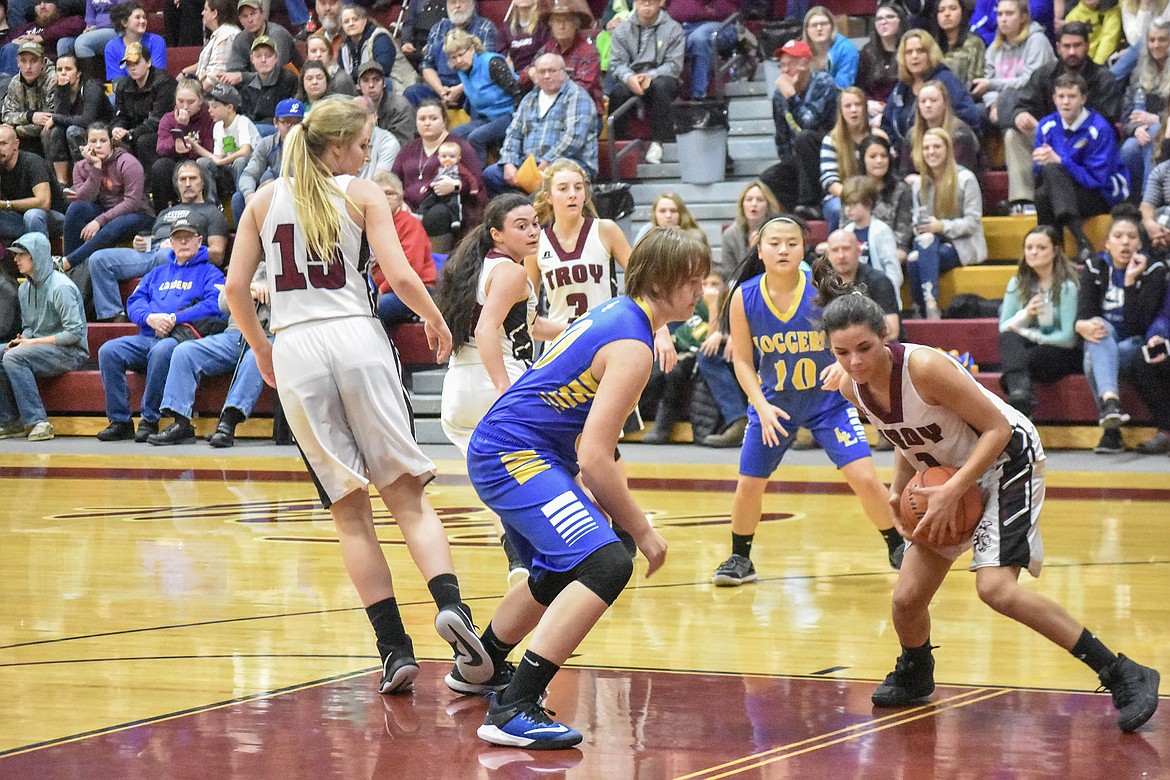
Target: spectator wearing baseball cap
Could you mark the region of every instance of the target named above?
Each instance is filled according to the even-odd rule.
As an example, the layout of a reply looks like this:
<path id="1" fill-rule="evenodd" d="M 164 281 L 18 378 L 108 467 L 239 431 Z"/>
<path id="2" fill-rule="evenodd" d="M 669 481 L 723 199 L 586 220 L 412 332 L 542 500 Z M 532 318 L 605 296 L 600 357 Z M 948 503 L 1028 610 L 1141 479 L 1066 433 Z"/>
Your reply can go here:
<path id="1" fill-rule="evenodd" d="M 404 97 L 394 92 L 385 78 L 382 66 L 376 60 L 370 60 L 362 65 L 359 69 L 358 83 L 360 94 L 368 98 L 374 107 L 378 126 L 394 135 L 400 145 L 404 146 L 416 136 L 415 121 L 415 110 Z"/>
<path id="2" fill-rule="evenodd" d="M 151 51 L 140 43 L 134 43 L 127 47 L 122 61 L 130 74 L 114 80 L 114 116 L 112 132 L 113 140 L 132 149 L 145 168 L 151 167 L 158 156 L 156 151 L 158 131 L 162 118 L 174 108 L 177 83 L 166 71 L 153 65 Z"/>
<path id="3" fill-rule="evenodd" d="M 302 58 L 291 33 L 284 27 L 269 21 L 262 0 L 237 0 L 237 15 L 241 32 L 234 37 L 229 58 L 221 80 L 242 89 L 256 69 L 251 56 L 257 39 L 265 38 L 275 54 L 275 68 L 283 70 L 288 63 L 299 69 L 302 63 Z"/>
<path id="4" fill-rule="evenodd" d="M 812 71 L 813 54 L 807 43 L 799 39 L 791 39 L 773 54 L 780 59 L 780 73 L 776 80 L 772 101 L 776 148 L 779 162 L 763 172 L 760 178 L 774 193 L 784 207 L 807 219 L 820 219 L 822 192 L 819 166 L 821 141 L 836 122 L 839 90 L 832 76 L 826 71 Z"/>
<path id="5" fill-rule="evenodd" d="M 167 43 L 161 36 L 147 31 L 147 14 L 139 0 L 125 0 L 110 9 L 110 20 L 117 35 L 105 45 L 105 60 L 106 80 L 112 82 L 129 73 L 126 69 L 126 53 L 133 44 L 138 43 L 149 53 L 148 57 L 155 67 L 165 72 L 167 67 Z"/>
<path id="6" fill-rule="evenodd" d="M 279 176 L 283 147 L 283 141 L 289 131 L 303 120 L 305 115 L 305 106 L 299 101 L 291 98 L 283 100 L 277 104 L 274 117 L 275 131 L 272 135 L 261 137 L 256 143 L 244 169 L 238 178 L 236 192 L 232 199 L 232 207 L 235 223 L 239 223 L 246 204 L 253 196 L 258 187 Z"/>
<path id="7" fill-rule="evenodd" d="M 52 111 L 56 79 L 54 66 L 46 61 L 41 43 L 26 39 L 16 47 L 16 60 L 19 73 L 9 82 L 0 112 L 3 122 L 14 127 L 20 142 L 21 149 L 45 156 L 42 141 L 43 124 L 38 124 L 35 120 L 37 113 L 46 116 Z"/>
<path id="8" fill-rule="evenodd" d="M 260 133 L 266 136 L 276 131 L 271 123 L 274 117 L 276 105 L 281 101 L 296 96 L 299 86 L 297 77 L 278 63 L 278 55 L 275 41 L 267 35 L 261 35 L 251 42 L 251 59 L 253 70 L 247 74 L 239 89 L 242 102 L 241 111 L 255 122 Z"/>
<path id="9" fill-rule="evenodd" d="M 252 151 L 259 139 L 259 133 L 250 118 L 237 112 L 241 104 L 241 96 L 234 86 L 220 83 L 207 96 L 207 108 L 215 123 L 213 129 L 213 148 L 209 150 L 196 143 L 194 147 L 198 163 L 209 183 L 208 201 L 217 203 L 236 192 L 236 181 L 246 165 Z"/>

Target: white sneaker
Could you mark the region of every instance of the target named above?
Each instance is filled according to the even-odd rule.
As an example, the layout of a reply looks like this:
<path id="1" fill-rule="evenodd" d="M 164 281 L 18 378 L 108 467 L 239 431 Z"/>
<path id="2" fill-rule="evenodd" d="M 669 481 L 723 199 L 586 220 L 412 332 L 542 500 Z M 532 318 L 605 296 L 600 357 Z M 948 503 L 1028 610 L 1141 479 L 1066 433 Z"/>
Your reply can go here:
<path id="1" fill-rule="evenodd" d="M 42 421 L 35 424 L 29 433 L 27 439 L 31 442 L 46 441 L 54 438 L 54 429 L 52 424 L 47 421 Z"/>
<path id="2" fill-rule="evenodd" d="M 651 142 L 644 156 L 644 161 L 648 164 L 656 165 L 662 163 L 663 153 L 663 146 L 658 142 Z"/>

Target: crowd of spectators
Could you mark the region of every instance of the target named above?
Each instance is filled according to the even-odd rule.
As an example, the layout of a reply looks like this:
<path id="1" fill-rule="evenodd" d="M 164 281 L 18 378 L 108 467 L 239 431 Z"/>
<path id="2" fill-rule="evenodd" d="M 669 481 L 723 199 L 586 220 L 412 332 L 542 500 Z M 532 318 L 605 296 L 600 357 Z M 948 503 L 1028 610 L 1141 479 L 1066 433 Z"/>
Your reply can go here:
<path id="1" fill-rule="evenodd" d="M 176 324 L 192 321 L 193 301 L 168 301 L 168 320 L 135 317 L 174 275 L 206 263 L 208 279 L 225 263 L 231 227 L 255 192 L 279 174 L 283 138 L 319 100 L 356 100 L 374 122 L 369 161 L 360 174 L 383 185 L 414 267 L 434 285 L 434 262 L 479 221 L 489 197 L 510 190 L 527 191 L 555 159 L 570 159 L 595 180 L 604 118 L 621 110 L 612 129 L 622 139 L 646 127 L 644 162 L 661 163 L 680 101 L 704 99 L 717 77 L 716 63 L 752 38 L 740 24 L 720 25 L 745 5 L 731 0 L 613 0 L 598 21 L 585 0 L 516 0 L 498 27 L 470 0 L 411 2 L 398 29 L 387 28 L 365 5 L 335 0 L 285 0 L 288 25 L 272 20 L 266 0 L 183 0 L 165 4 L 165 35 L 152 34 L 140 0 L 46 0 L 33 6 L 9 5 L 9 29 L 0 47 L 0 240 L 28 250 L 32 284 L 76 285 L 89 319 L 135 321 L 143 344 L 113 346 L 102 375 L 140 364 L 148 373 L 149 407 L 144 429 L 130 430 L 119 388 L 107 389 L 110 425 L 103 438 L 134 436 L 165 444 L 190 438 L 189 402 L 161 406 Z M 1166 336 L 1165 271 L 1170 249 L 1170 121 L 1170 4 L 1165 0 L 1030 2 L 1022 0 L 930 0 L 908 12 L 898 0 L 881 0 L 866 39 L 850 39 L 841 19 L 827 7 L 789 3 L 801 23 L 796 35 L 763 56 L 778 59 L 779 73 L 770 89 L 777 161 L 744 188 L 713 271 L 726 277 L 750 255 L 760 225 L 784 210 L 828 222 L 833 239 L 824 247 L 853 277 L 888 281 L 897 311 L 928 318 L 940 316 L 939 282 L 947 270 L 987 260 L 984 213 L 1035 214 L 1043 230 L 1030 234 L 1004 307 L 1005 391 L 1021 409 L 1032 406 L 1030 367 L 1035 345 L 1083 352 L 1108 436 L 1101 451 L 1117 449 L 1117 381 L 1133 382 L 1144 397 L 1168 380 L 1164 362 L 1145 363 L 1140 350 Z M 1028 320 L 1056 298 L 1071 263 L 1081 268 L 1078 311 L 1041 327 Z M 984 203 L 987 137 L 1001 137 L 1009 192 L 1005 203 Z M 1095 253 L 1085 223 L 1127 202 L 1142 207 L 1115 219 L 1108 253 Z M 657 198 L 653 220 L 698 230 L 681 198 Z M 718 320 L 712 318 L 684 348 L 723 361 Z M 195 45 L 202 51 L 176 78 L 167 72 L 168 47 Z M 123 310 L 118 283 L 153 273 L 156 283 Z M 375 273 L 387 324 L 411 318 Z M 53 276 L 39 271 L 44 248 L 30 234 L 61 242 Z M 1170 426 L 1160 419 L 1149 451 L 1170 451 Z M 1025 259 L 1052 250 L 1049 271 L 1024 272 Z M 251 405 L 238 403 L 221 430 L 226 441 Z M 178 415 L 174 432 L 150 430 L 163 410 Z M 743 400 L 727 393 L 723 434 Z M 1137 231 L 1132 253 L 1115 248 L 1127 226 Z M 224 319 L 216 301 L 204 295 L 205 319 Z M 1063 257 L 1063 230 L 1073 238 L 1077 252 Z M 21 410 L 24 430 L 41 423 Z M 1111 366 L 1107 344 L 1122 344 Z M 1096 304 L 1084 300 L 1090 287 L 1101 294 Z"/>

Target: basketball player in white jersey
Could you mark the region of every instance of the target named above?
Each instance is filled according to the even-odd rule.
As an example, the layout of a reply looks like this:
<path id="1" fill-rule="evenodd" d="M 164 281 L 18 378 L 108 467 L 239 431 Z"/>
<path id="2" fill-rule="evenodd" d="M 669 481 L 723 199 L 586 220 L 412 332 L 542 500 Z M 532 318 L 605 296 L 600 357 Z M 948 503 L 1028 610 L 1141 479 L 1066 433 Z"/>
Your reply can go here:
<path id="1" fill-rule="evenodd" d="M 465 236 L 443 267 L 437 303 L 453 334 L 453 352 L 443 385 L 441 422 L 445 436 L 466 456 L 468 443 L 477 424 L 499 396 L 533 363 L 533 337 L 550 342 L 565 328 L 537 315 L 537 296 L 523 266 L 524 259 L 536 251 L 540 230 L 536 212 L 526 197 L 514 193 L 501 195 L 489 202 L 483 222 Z M 493 526 L 509 558 L 509 584 L 527 580 L 528 572 L 507 539 L 498 517 L 492 516 Z"/>
<path id="2" fill-rule="evenodd" d="M 1018 585 L 1020 570 L 1039 576 L 1043 554 L 1038 522 L 1044 496 L 1044 453 L 1036 430 L 1028 419 L 987 390 L 952 358 L 929 347 L 885 343 L 887 327 L 882 309 L 873 300 L 841 284 L 840 277 L 823 278 L 820 290 L 825 306 L 823 319 L 831 349 L 848 379 L 839 382 L 840 374 L 826 380 L 861 410 L 897 450 L 889 501 L 897 514 L 901 493 L 915 472 L 937 465 L 959 469 L 944 485 L 920 489 L 929 507 L 913 536 L 903 562 L 893 596 L 893 623 L 903 649 L 895 667 L 871 696 L 877 707 L 905 707 L 926 697 L 934 690 L 930 603 L 956 558 L 967 548 L 972 548 L 978 596 L 994 610 L 1031 628 L 1090 666 L 1111 692 L 1121 731 L 1134 731 L 1152 717 L 1158 705 L 1159 672 L 1114 654 L 1058 603 Z M 951 529 L 959 497 L 977 483 L 985 501 L 985 512 L 966 543 L 949 548 L 927 547 Z"/>
<path id="3" fill-rule="evenodd" d="M 397 354 L 379 323 L 365 274 L 371 249 L 398 295 L 424 320 L 429 343 L 442 361 L 450 350 L 452 335 L 402 251 L 385 196 L 375 183 L 353 178 L 367 160 L 372 119 L 347 99 L 319 102 L 285 140 L 281 177 L 256 193 L 240 220 L 226 287 L 229 306 L 252 350 L 265 381 L 277 388 L 285 414 L 323 501 L 335 524 L 345 565 L 374 629 L 384 672 L 378 689 L 384 694 L 408 691 L 419 669 L 395 599 L 392 577 L 374 527 L 368 487 L 372 482 L 396 521 L 438 607 L 435 628 L 453 646 L 461 675 L 478 683 L 492 673 L 461 596 L 445 532 L 423 491 L 436 469 L 414 440 L 412 415 L 402 385 Z M 267 261 L 274 345 L 265 337 L 251 300 L 248 284 L 261 258 Z"/>

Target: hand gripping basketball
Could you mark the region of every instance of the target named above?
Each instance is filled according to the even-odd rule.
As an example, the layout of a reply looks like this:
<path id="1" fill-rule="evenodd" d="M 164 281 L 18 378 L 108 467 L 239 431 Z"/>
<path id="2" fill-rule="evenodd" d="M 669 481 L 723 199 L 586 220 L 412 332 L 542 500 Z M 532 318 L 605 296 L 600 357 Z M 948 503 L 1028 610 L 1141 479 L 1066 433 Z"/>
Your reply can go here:
<path id="1" fill-rule="evenodd" d="M 956 468 L 937 466 L 915 474 L 902 492 L 901 501 L 901 515 L 904 528 L 915 543 L 936 547 L 946 547 L 962 543 L 974 530 L 982 516 L 984 507 L 982 496 L 977 485 L 973 485 L 960 497 L 955 509 L 954 522 L 942 527 L 938 539 L 932 545 L 924 536 L 916 536 L 915 531 L 928 510 L 928 495 L 917 491 L 923 488 L 936 487 L 944 484 L 957 472 Z"/>

